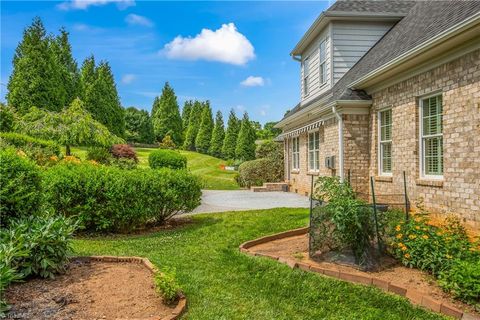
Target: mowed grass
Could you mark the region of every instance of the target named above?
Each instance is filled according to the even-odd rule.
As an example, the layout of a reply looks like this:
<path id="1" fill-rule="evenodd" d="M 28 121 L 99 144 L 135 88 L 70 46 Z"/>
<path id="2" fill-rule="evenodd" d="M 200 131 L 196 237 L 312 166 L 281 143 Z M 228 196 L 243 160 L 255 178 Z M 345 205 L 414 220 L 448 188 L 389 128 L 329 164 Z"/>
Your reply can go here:
<path id="1" fill-rule="evenodd" d="M 234 178 L 237 172 L 221 170 L 220 165 L 225 163 L 225 161 L 211 156 L 189 151 L 180 150 L 179 152 L 187 157 L 187 168 L 194 174 L 201 178 L 204 185 L 203 189 L 218 190 L 233 190 L 240 189 Z M 139 167 L 148 167 L 148 155 L 156 148 L 135 148 L 139 161 Z M 87 148 L 83 147 L 72 147 L 72 153 L 82 159 L 86 159 Z"/>
<path id="2" fill-rule="evenodd" d="M 270 259 L 248 256 L 239 252 L 238 247 L 242 242 L 270 234 L 308 225 L 308 213 L 307 209 L 273 209 L 267 210 L 198 215 L 192 216 L 192 222 L 176 229 L 157 232 L 151 234 L 80 239 L 74 241 L 75 255 L 108 255 L 148 257 L 155 265 L 164 270 L 175 270 L 177 279 L 188 299 L 188 310 L 182 319 L 377 319 L 444 319 L 443 317 L 413 306 L 404 298 L 384 293 L 377 288 L 351 284 L 297 269 L 293 270 L 286 266 Z"/>

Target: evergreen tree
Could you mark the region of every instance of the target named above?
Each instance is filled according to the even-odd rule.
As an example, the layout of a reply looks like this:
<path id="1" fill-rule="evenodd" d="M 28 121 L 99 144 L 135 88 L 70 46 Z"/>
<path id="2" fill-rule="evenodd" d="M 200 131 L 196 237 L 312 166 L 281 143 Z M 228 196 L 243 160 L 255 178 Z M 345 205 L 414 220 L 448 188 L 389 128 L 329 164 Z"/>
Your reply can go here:
<path id="1" fill-rule="evenodd" d="M 225 159 L 235 159 L 235 152 L 238 134 L 240 127 L 240 123 L 233 110 L 231 110 L 229 116 L 227 127 L 223 144 L 222 149 L 222 153 Z"/>
<path id="2" fill-rule="evenodd" d="M 212 133 L 214 125 L 212 116 L 212 112 L 209 101 L 206 101 L 204 104 L 201 119 L 200 127 L 197 136 L 195 140 L 195 146 L 197 151 L 204 154 L 208 153 L 210 146 L 210 142 L 212 137 Z"/>
<path id="3" fill-rule="evenodd" d="M 160 98 L 157 97 L 154 101 L 152 109 L 152 120 L 155 136 L 158 141 L 162 141 L 166 135 L 170 135 L 173 141 L 177 145 L 181 145 L 183 140 L 182 125 L 182 119 L 180 115 L 179 107 L 177 102 L 177 98 L 174 91 L 170 86 L 168 82 L 166 82 Z"/>
<path id="4" fill-rule="evenodd" d="M 215 124 L 212 135 L 212 138 L 210 143 L 209 154 L 215 157 L 221 158 L 222 156 L 222 148 L 225 135 L 223 117 L 221 111 L 217 111 L 216 115 Z"/>
<path id="5" fill-rule="evenodd" d="M 125 110 L 126 139 L 129 142 L 145 143 L 149 144 L 153 143 L 155 139 L 152 126 L 151 119 L 147 111 L 138 109 L 134 107 L 130 107 Z"/>
<path id="6" fill-rule="evenodd" d="M 243 118 L 241 122 L 241 127 L 238 136 L 235 152 L 236 159 L 243 160 L 241 161 L 246 161 L 255 159 L 255 151 L 256 147 L 255 143 L 256 139 L 256 134 L 255 129 L 252 124 L 248 117 L 248 115 L 245 111 Z"/>
<path id="7" fill-rule="evenodd" d="M 52 49 L 52 39 L 46 36 L 46 32 L 41 20 L 37 17 L 33 21 L 32 25 L 26 28 L 24 31 L 22 40 L 17 47 L 13 59 L 13 70 L 9 80 L 7 99 L 9 105 L 15 107 L 19 113 L 24 114 L 33 106 L 54 111 L 59 111 L 65 106 L 66 98 L 66 94 L 61 77 L 61 72 L 60 63 L 58 62 Z"/>
<path id="8" fill-rule="evenodd" d="M 97 103 L 99 100 L 99 92 L 95 85 L 96 85 L 96 80 L 97 78 L 95 60 L 93 55 L 92 55 L 84 60 L 80 71 L 80 97 L 83 102 L 86 109 L 91 114 L 94 119 L 98 120 L 103 117 L 101 107 L 98 107 Z"/>
<path id="9" fill-rule="evenodd" d="M 188 128 L 191 111 L 193 107 L 194 102 L 191 100 L 184 102 L 184 106 L 182 109 L 182 122 L 183 134 L 183 138 L 185 139 Z"/>
<path id="10" fill-rule="evenodd" d="M 79 96 L 79 85 L 80 77 L 78 68 L 77 63 L 73 57 L 72 53 L 72 49 L 68 39 L 69 34 L 63 27 L 60 31 L 60 35 L 55 38 L 52 42 L 53 51 L 55 55 L 57 60 L 60 64 L 61 80 L 66 92 L 66 105 L 70 105 L 73 100 Z"/>
<path id="11" fill-rule="evenodd" d="M 199 101 L 194 101 L 190 114 L 188 127 L 186 131 L 185 140 L 183 146 L 184 149 L 194 151 L 195 149 L 195 142 L 200 126 L 201 121 L 200 116 L 202 114 L 203 106 Z"/>

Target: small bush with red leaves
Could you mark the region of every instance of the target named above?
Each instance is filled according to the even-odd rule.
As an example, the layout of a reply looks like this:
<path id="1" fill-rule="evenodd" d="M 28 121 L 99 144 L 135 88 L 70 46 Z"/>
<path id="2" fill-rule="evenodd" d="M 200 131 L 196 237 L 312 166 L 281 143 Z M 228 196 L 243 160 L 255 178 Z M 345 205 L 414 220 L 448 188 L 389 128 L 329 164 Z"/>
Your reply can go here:
<path id="1" fill-rule="evenodd" d="M 112 156 L 116 159 L 128 159 L 132 160 L 136 162 L 137 164 L 138 160 L 135 150 L 129 145 L 125 144 L 117 144 L 112 146 L 110 151 L 111 151 Z"/>

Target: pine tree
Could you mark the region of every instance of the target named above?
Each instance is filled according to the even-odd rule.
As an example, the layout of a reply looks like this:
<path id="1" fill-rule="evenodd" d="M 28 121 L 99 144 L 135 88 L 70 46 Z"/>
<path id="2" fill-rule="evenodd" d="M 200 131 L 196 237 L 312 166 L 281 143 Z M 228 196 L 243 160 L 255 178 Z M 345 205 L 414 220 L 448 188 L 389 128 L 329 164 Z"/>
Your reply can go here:
<path id="1" fill-rule="evenodd" d="M 177 102 L 177 98 L 174 91 L 170 86 L 168 82 L 166 82 L 160 98 L 157 97 L 154 101 L 152 109 L 152 120 L 154 131 L 157 141 L 162 141 L 167 134 L 170 135 L 173 141 L 176 145 L 180 145 L 183 141 L 182 124 L 182 119 L 180 115 L 179 107 Z"/>
<path id="2" fill-rule="evenodd" d="M 83 61 L 80 72 L 80 97 L 83 102 L 86 109 L 95 119 L 99 120 L 102 116 L 102 109 L 97 107 L 97 103 L 99 99 L 99 93 L 96 87 L 95 88 L 97 78 L 95 60 L 93 55 L 89 56 Z"/>
<path id="3" fill-rule="evenodd" d="M 37 17 L 33 21 L 32 25 L 26 28 L 24 31 L 22 40 L 17 47 L 13 59 L 13 70 L 9 80 L 7 99 L 9 105 L 15 107 L 19 113 L 24 114 L 33 106 L 53 111 L 59 111 L 65 106 L 66 98 L 66 93 L 62 81 L 60 64 L 55 57 L 52 47 L 52 39 L 46 36 L 46 31 L 41 20 Z"/>
<path id="4" fill-rule="evenodd" d="M 240 127 L 240 123 L 233 110 L 231 110 L 229 115 L 228 124 L 222 148 L 222 154 L 225 159 L 235 159 L 235 152 L 238 134 Z"/>
<path id="5" fill-rule="evenodd" d="M 198 101 L 194 101 L 190 114 L 188 127 L 186 131 L 185 140 L 183 146 L 184 149 L 194 151 L 195 149 L 195 140 L 199 130 L 201 121 L 200 116 L 202 113 L 203 108 L 202 104 Z"/>
<path id="6" fill-rule="evenodd" d="M 217 111 L 216 115 L 215 124 L 212 135 L 212 138 L 210 143 L 209 154 L 215 157 L 221 158 L 222 156 L 222 148 L 225 135 L 223 117 L 221 111 Z"/>
<path id="7" fill-rule="evenodd" d="M 248 115 L 245 111 L 243 118 L 241 122 L 241 127 L 238 136 L 235 152 L 236 159 L 243 160 L 241 161 L 246 161 L 255 159 L 255 151 L 256 147 L 255 143 L 256 137 L 256 133 L 254 128 L 251 122 L 248 117 Z"/>
<path id="8" fill-rule="evenodd" d="M 133 142 L 150 144 L 154 142 L 154 137 L 153 128 L 150 117 L 147 111 L 138 109 L 134 107 L 130 107 L 125 110 L 126 139 L 129 142 Z"/>
<path id="9" fill-rule="evenodd" d="M 182 123 L 183 133 L 183 137 L 185 140 L 187 130 L 188 130 L 189 121 L 191 113 L 192 107 L 193 109 L 193 103 L 195 103 L 191 100 L 184 102 L 184 106 L 182 109 Z"/>
<path id="10" fill-rule="evenodd" d="M 210 146 L 210 142 L 212 137 L 212 133 L 214 125 L 212 116 L 212 112 L 209 101 L 206 101 L 203 105 L 203 109 L 201 119 L 200 127 L 197 136 L 195 140 L 195 146 L 197 151 L 204 154 L 208 153 Z"/>

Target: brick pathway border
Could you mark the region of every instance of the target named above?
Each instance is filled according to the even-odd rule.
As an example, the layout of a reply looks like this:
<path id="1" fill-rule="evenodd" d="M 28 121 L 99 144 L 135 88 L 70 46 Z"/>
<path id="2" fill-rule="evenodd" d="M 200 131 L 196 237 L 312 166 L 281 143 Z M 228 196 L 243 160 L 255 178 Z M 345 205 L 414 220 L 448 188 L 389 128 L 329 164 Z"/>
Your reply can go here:
<path id="1" fill-rule="evenodd" d="M 127 262 L 141 264 L 147 268 L 152 274 L 154 274 L 159 271 L 147 258 L 137 257 L 106 256 L 75 256 L 70 259 L 75 259 L 91 261 L 108 262 Z M 182 294 L 179 298 L 178 304 L 171 313 L 171 314 L 166 317 L 162 318 L 153 318 L 156 320 L 175 320 L 179 319 L 182 314 L 186 311 L 187 303 L 186 297 Z"/>
<path id="2" fill-rule="evenodd" d="M 367 276 L 314 266 L 308 263 L 298 262 L 292 259 L 281 257 L 275 255 L 256 252 L 249 250 L 254 246 L 272 241 L 305 234 L 308 232 L 308 227 L 305 227 L 271 235 L 245 242 L 239 246 L 240 251 L 249 255 L 269 258 L 288 265 L 291 269 L 298 268 L 307 271 L 318 273 L 323 275 L 358 284 L 368 285 L 372 285 L 377 287 L 384 291 L 399 295 L 407 298 L 414 304 L 420 305 L 432 311 L 441 313 L 448 316 L 458 319 L 467 320 L 471 320 L 480 319 L 475 316 L 464 312 L 449 304 L 441 302 L 426 294 L 410 288 L 374 277 Z"/>

